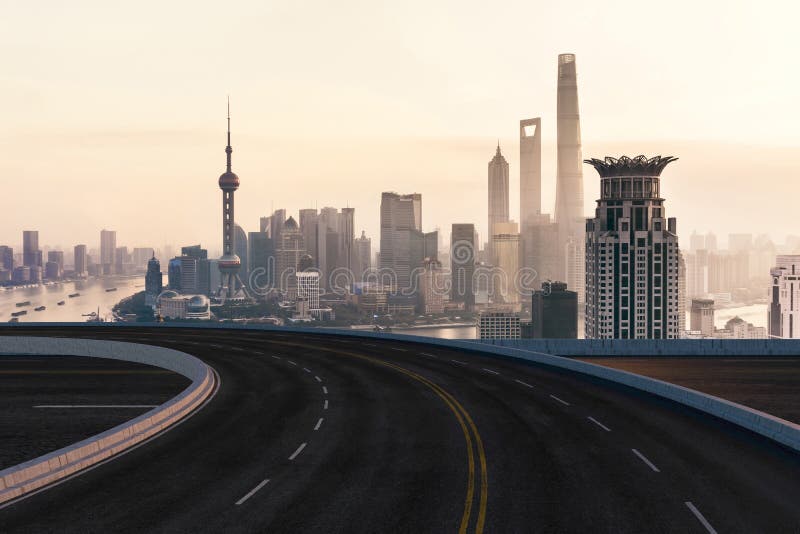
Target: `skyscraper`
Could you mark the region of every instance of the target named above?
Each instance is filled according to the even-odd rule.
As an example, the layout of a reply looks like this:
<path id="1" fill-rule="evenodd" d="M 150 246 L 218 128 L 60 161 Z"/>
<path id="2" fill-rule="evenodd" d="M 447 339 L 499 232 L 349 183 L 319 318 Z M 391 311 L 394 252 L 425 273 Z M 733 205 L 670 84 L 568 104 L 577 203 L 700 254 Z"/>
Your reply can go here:
<path id="1" fill-rule="evenodd" d="M 340 266 L 346 268 L 349 272 L 353 272 L 354 260 L 353 242 L 355 238 L 354 219 L 354 208 L 346 207 L 341 209 L 339 230 L 340 232 Z"/>
<path id="2" fill-rule="evenodd" d="M 0 246 L 0 269 L 11 271 L 14 267 L 14 259 L 13 248 L 8 246 Z"/>
<path id="3" fill-rule="evenodd" d="M 276 263 L 275 284 L 281 291 L 291 293 L 293 289 L 296 290 L 296 279 L 295 274 L 301 258 L 306 252 L 302 233 L 293 217 L 290 216 L 286 221 L 283 228 L 279 233 L 280 239 L 276 247 Z M 293 298 L 292 294 L 289 298 Z"/>
<path id="4" fill-rule="evenodd" d="M 355 273 L 356 281 L 362 281 L 364 277 L 364 273 L 372 267 L 371 258 L 371 239 L 366 237 L 365 233 L 362 229 L 361 237 L 355 240 L 355 247 L 357 260 L 356 263 Z"/>
<path id="5" fill-rule="evenodd" d="M 499 281 L 499 287 L 491 288 L 495 303 L 501 303 L 511 305 L 515 311 L 519 311 L 520 299 L 520 293 L 516 283 L 516 276 L 519 270 L 520 250 L 520 237 L 517 222 L 510 221 L 495 224 L 492 239 L 492 255 L 494 259 L 494 265 L 502 274 Z"/>
<path id="6" fill-rule="evenodd" d="M 656 156 L 652 158 L 623 156 L 619 159 L 611 158 L 585 160 L 596 169 L 601 178 L 601 196 L 597 203 L 595 218 L 586 220 L 586 301 L 585 334 L 587 338 L 673 339 L 680 337 L 678 290 L 679 251 L 675 217 L 667 219 L 660 191 L 660 176 L 664 168 L 677 158 Z"/>
<path id="7" fill-rule="evenodd" d="M 227 127 L 227 145 L 225 150 L 227 158 L 226 171 L 219 177 L 218 184 L 223 193 L 222 201 L 223 215 L 223 254 L 217 263 L 220 271 L 221 284 L 218 292 L 221 297 L 233 298 L 236 293 L 236 280 L 242 262 L 235 252 L 234 192 L 239 188 L 240 181 L 237 175 L 232 172 L 232 163 L 231 159 L 232 151 L 230 136 L 230 114 L 228 105 Z"/>
<path id="8" fill-rule="evenodd" d="M 776 265 L 770 272 L 772 278 L 771 293 L 771 301 L 768 310 L 768 333 L 770 338 L 800 338 L 800 255 L 779 255 L 776 259 Z"/>
<path id="9" fill-rule="evenodd" d="M 568 286 L 562 282 L 544 282 L 541 290 L 536 290 L 532 296 L 531 319 L 531 338 L 577 338 L 578 307 L 578 300 L 576 292 L 568 290 Z"/>
<path id="10" fill-rule="evenodd" d="M 541 117 L 520 120 L 520 222 L 523 229 L 528 227 L 538 222 L 538 217 L 541 213 Z"/>
<path id="11" fill-rule="evenodd" d="M 23 231 L 23 265 L 30 267 L 37 266 L 42 267 L 42 253 L 39 248 L 38 235 L 38 231 L 32 231 Z"/>
<path id="12" fill-rule="evenodd" d="M 153 254 L 150 260 L 148 261 L 147 270 L 145 277 L 145 304 L 154 308 L 156 304 L 156 299 L 162 291 L 162 283 L 163 277 L 160 268 L 160 264 Z"/>
<path id="13" fill-rule="evenodd" d="M 451 234 L 451 273 L 452 279 L 451 302 L 463 302 L 466 310 L 471 310 L 475 304 L 474 282 L 476 242 L 475 235 L 475 229 L 473 224 L 453 224 Z"/>
<path id="14" fill-rule="evenodd" d="M 75 275 L 81 277 L 87 274 L 88 265 L 87 252 L 87 246 L 84 244 L 79 244 L 74 247 L 74 267 Z"/>
<path id="15" fill-rule="evenodd" d="M 421 195 L 417 193 L 402 195 L 392 192 L 384 192 L 382 195 L 380 217 L 381 232 L 380 241 L 380 269 L 385 271 L 393 277 L 394 291 L 406 289 L 411 287 L 411 271 L 418 266 L 412 265 L 411 252 L 412 231 L 421 231 Z"/>
<path id="16" fill-rule="evenodd" d="M 570 286 L 578 292 L 579 306 L 583 301 L 584 293 L 579 286 L 584 278 L 584 240 L 585 228 L 580 119 L 577 86 L 575 54 L 560 54 L 558 58 L 557 111 L 557 172 L 555 220 L 558 226 L 560 257 L 563 266 L 559 269 Z"/>
<path id="17" fill-rule="evenodd" d="M 105 275 L 115 274 L 113 268 L 114 268 L 116 248 L 116 232 L 103 229 L 101 232 L 100 244 L 101 246 L 99 268 L 99 273 Z"/>
<path id="18" fill-rule="evenodd" d="M 299 225 L 300 229 L 303 234 L 305 246 L 309 255 L 311 255 L 315 267 L 319 267 L 319 258 L 320 254 L 318 248 L 319 239 L 318 236 L 319 228 L 318 224 L 319 218 L 318 212 L 316 208 L 309 208 L 299 210 Z"/>
<path id="19" fill-rule="evenodd" d="M 495 156 L 488 164 L 488 236 L 489 250 L 493 251 L 493 237 L 496 232 L 495 226 L 499 223 L 505 223 L 509 221 L 509 165 L 501 153 L 500 147 L 498 142 Z M 491 262 L 496 264 L 496 258 L 492 257 Z"/>

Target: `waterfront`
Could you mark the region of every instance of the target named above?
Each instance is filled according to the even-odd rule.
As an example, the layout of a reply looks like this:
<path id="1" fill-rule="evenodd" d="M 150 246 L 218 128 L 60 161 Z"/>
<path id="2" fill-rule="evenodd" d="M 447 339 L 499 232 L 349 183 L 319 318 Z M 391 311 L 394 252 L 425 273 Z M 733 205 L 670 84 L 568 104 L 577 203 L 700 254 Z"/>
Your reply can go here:
<path id="1" fill-rule="evenodd" d="M 0 290 L 0 322 L 8 321 L 11 317 L 11 313 L 26 310 L 27 314 L 19 317 L 19 322 L 84 322 L 87 318 L 82 315 L 99 311 L 100 316 L 110 319 L 113 306 L 122 299 L 143 290 L 143 277 L 114 277 L 74 281 L 30 287 L 18 287 L 12 290 Z M 16 303 L 30 301 L 30 305 L 17 308 Z M 34 311 L 38 306 L 45 306 L 44 311 Z M 80 293 L 79 297 L 69 298 L 69 294 Z M 116 287 L 116 291 L 107 292 L 107 290 Z M 58 301 L 65 301 L 60 307 Z"/>

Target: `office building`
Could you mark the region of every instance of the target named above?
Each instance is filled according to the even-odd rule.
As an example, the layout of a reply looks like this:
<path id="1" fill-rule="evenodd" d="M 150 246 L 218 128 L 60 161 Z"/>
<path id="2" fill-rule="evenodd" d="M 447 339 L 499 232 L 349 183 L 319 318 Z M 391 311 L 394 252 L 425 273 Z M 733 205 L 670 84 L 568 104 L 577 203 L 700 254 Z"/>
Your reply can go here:
<path id="1" fill-rule="evenodd" d="M 250 287 L 260 294 L 273 287 L 274 283 L 275 253 L 274 241 L 270 238 L 266 232 L 250 232 L 248 235 L 248 271 L 250 274 L 248 278 Z"/>
<path id="2" fill-rule="evenodd" d="M 447 292 L 446 279 L 441 263 L 437 260 L 428 258 L 423 262 L 423 270 L 419 278 L 419 312 L 423 314 L 440 314 L 444 313 L 444 307 L 445 297 Z"/>
<path id="3" fill-rule="evenodd" d="M 145 305 L 155 307 L 157 297 L 162 291 L 162 286 L 163 276 L 160 270 L 160 263 L 153 254 L 151 258 L 148 262 L 147 271 L 145 277 Z"/>
<path id="4" fill-rule="evenodd" d="M 0 246 L 0 268 L 10 271 L 14 269 L 14 257 L 13 248 L 8 246 Z"/>
<path id="5" fill-rule="evenodd" d="M 130 268 L 128 267 L 132 267 L 130 255 L 126 246 L 117 247 L 114 252 L 114 274 L 129 274 Z"/>
<path id="6" fill-rule="evenodd" d="M 497 311 L 482 311 L 479 315 L 476 325 L 476 337 L 481 340 L 488 339 L 521 339 L 521 327 L 519 314 L 515 312 Z"/>
<path id="7" fill-rule="evenodd" d="M 507 223 L 509 220 L 509 166 L 502 153 L 498 142 L 495 156 L 488 164 L 488 234 L 489 238 L 488 249 L 493 252 L 493 236 L 498 232 L 494 225 L 501 223 Z M 496 263 L 496 258 L 491 258 L 492 263 Z"/>
<path id="8" fill-rule="evenodd" d="M 300 229 L 303 234 L 304 243 L 308 254 L 312 257 L 315 267 L 319 267 L 319 259 L 320 255 L 319 248 L 319 238 L 318 236 L 320 227 L 318 210 L 314 208 L 300 209 L 298 222 Z"/>
<path id="9" fill-rule="evenodd" d="M 764 327 L 757 327 L 736 316 L 726 322 L 725 328 L 715 330 L 714 335 L 714 339 L 768 339 L 767 329 Z"/>
<path id="10" fill-rule="evenodd" d="M 777 339 L 791 339 L 800 338 L 800 287 L 800 255 L 779 255 L 776 259 L 776 265 L 770 271 L 772 280 L 770 296 L 771 300 L 768 310 L 768 333 L 770 338 Z"/>
<path id="11" fill-rule="evenodd" d="M 23 265 L 29 267 L 38 266 L 42 266 L 42 253 L 39 247 L 39 239 L 38 231 L 32 231 L 23 231 Z"/>
<path id="12" fill-rule="evenodd" d="M 14 268 L 11 277 L 11 281 L 16 284 L 23 284 L 31 282 L 31 267 L 22 265 Z"/>
<path id="13" fill-rule="evenodd" d="M 355 237 L 354 214 L 355 208 L 346 207 L 341 209 L 339 224 L 340 244 L 340 267 L 346 268 L 348 273 L 353 272 L 354 260 L 354 243 Z"/>
<path id="14" fill-rule="evenodd" d="M 380 240 L 380 257 L 379 268 L 391 278 L 392 292 L 407 291 L 411 290 L 411 271 L 418 266 L 413 264 L 411 249 L 412 233 L 416 231 L 421 232 L 421 195 L 416 193 L 403 195 L 391 192 L 384 192 L 381 199 L 380 216 L 381 235 Z"/>
<path id="15" fill-rule="evenodd" d="M 296 280 L 294 276 L 301 258 L 306 253 L 303 235 L 293 217 L 289 216 L 279 234 L 280 237 L 276 247 L 276 263 L 275 284 L 278 289 L 283 292 L 290 292 L 296 288 Z M 294 294 L 289 296 L 293 298 Z"/>
<path id="16" fill-rule="evenodd" d="M 208 259 L 208 251 L 199 244 L 197 245 L 187 246 L 181 247 L 181 256 L 184 256 L 196 259 Z"/>
<path id="17" fill-rule="evenodd" d="M 576 292 L 567 289 L 568 285 L 562 282 L 544 282 L 541 289 L 534 292 L 532 296 L 531 319 L 531 338 L 577 339 L 578 313 L 578 296 Z"/>
<path id="18" fill-rule="evenodd" d="M 320 282 L 319 273 L 315 271 L 306 271 L 295 273 L 297 287 L 296 292 L 296 299 L 305 301 L 307 303 L 309 310 L 320 310 Z"/>
<path id="19" fill-rule="evenodd" d="M 493 262 L 499 276 L 493 277 L 495 287 L 488 289 L 494 302 L 513 306 L 518 311 L 521 296 L 518 285 L 518 275 L 520 268 L 520 237 L 517 223 L 512 221 L 494 223 L 494 234 L 491 241 Z"/>
<path id="20" fill-rule="evenodd" d="M 79 244 L 74 247 L 74 267 L 75 275 L 79 277 L 87 276 L 88 271 L 88 265 L 87 246 L 84 244 Z"/>
<path id="21" fill-rule="evenodd" d="M 675 218 L 667 218 L 660 190 L 660 176 L 664 168 L 677 158 L 656 156 L 652 158 L 623 156 L 619 159 L 611 158 L 585 160 L 596 169 L 601 179 L 601 195 L 597 203 L 595 217 L 586 221 L 586 303 L 585 334 L 587 338 L 604 339 L 618 338 L 655 339 L 674 339 L 680 336 L 678 314 L 678 243 Z"/>
<path id="22" fill-rule="evenodd" d="M 474 224 L 457 224 L 452 224 L 450 253 L 451 259 L 451 271 L 452 283 L 450 300 L 454 302 L 463 303 L 466 310 L 470 310 L 474 307 L 475 301 L 474 279 L 476 252 L 476 237 Z"/>
<path id="23" fill-rule="evenodd" d="M 557 109 L 557 164 L 555 221 L 558 226 L 559 270 L 579 295 L 584 294 L 578 286 L 585 277 L 584 244 L 585 227 L 581 138 L 575 54 L 559 54 L 558 59 Z"/>
<path id="24" fill-rule="evenodd" d="M 690 318 L 690 330 L 694 332 L 699 332 L 701 336 L 710 338 L 714 336 L 714 300 L 710 299 L 692 299 L 691 303 Z"/>
<path id="25" fill-rule="evenodd" d="M 116 243 L 116 231 L 107 230 L 101 230 L 100 243 L 100 250 L 99 273 L 103 275 L 109 275 L 114 274 L 115 254 L 117 248 Z"/>
<path id="26" fill-rule="evenodd" d="M 132 253 L 132 259 L 133 265 L 136 271 L 140 271 L 142 268 L 146 268 L 146 266 L 153 252 L 153 249 L 148 247 L 134 247 Z"/>
<path id="27" fill-rule="evenodd" d="M 356 282 L 364 281 L 367 272 L 372 266 L 372 258 L 371 239 L 366 236 L 363 230 L 362 231 L 361 237 L 355 240 L 356 261 L 355 264 L 356 266 L 354 272 Z"/>

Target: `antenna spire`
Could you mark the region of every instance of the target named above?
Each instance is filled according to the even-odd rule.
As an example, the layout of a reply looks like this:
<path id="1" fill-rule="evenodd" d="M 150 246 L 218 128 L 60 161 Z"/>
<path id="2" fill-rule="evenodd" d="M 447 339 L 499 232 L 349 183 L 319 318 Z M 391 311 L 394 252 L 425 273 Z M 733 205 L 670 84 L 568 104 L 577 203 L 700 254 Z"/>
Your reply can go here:
<path id="1" fill-rule="evenodd" d="M 230 99 L 228 95 L 227 102 L 227 144 L 226 148 L 227 160 L 227 171 L 229 174 L 232 170 L 231 154 L 232 154 L 231 140 L 230 121 Z"/>

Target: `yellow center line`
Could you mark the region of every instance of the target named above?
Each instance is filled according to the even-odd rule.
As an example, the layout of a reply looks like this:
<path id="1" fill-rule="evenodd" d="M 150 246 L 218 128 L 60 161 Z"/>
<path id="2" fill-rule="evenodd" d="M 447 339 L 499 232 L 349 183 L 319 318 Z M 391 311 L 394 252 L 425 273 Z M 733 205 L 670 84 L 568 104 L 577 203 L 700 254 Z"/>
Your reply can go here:
<path id="1" fill-rule="evenodd" d="M 473 504 L 475 487 L 475 465 L 473 440 L 469 430 L 474 434 L 477 447 L 481 474 L 481 487 L 478 514 L 475 530 L 476 534 L 482 534 L 484 529 L 488 496 L 487 461 L 481 437 L 474 422 L 465 408 L 448 392 L 440 386 L 421 375 L 392 363 L 364 355 L 332 348 L 324 348 L 324 350 L 357 358 L 391 368 L 408 376 L 420 382 L 425 385 L 440 397 L 455 415 L 460 425 L 466 441 L 468 462 L 468 479 L 464 510 L 458 534 L 465 534 L 468 528 Z M 314 349 L 320 349 L 318 345 L 310 345 L 279 341 L 274 341 L 279 344 Z"/>

